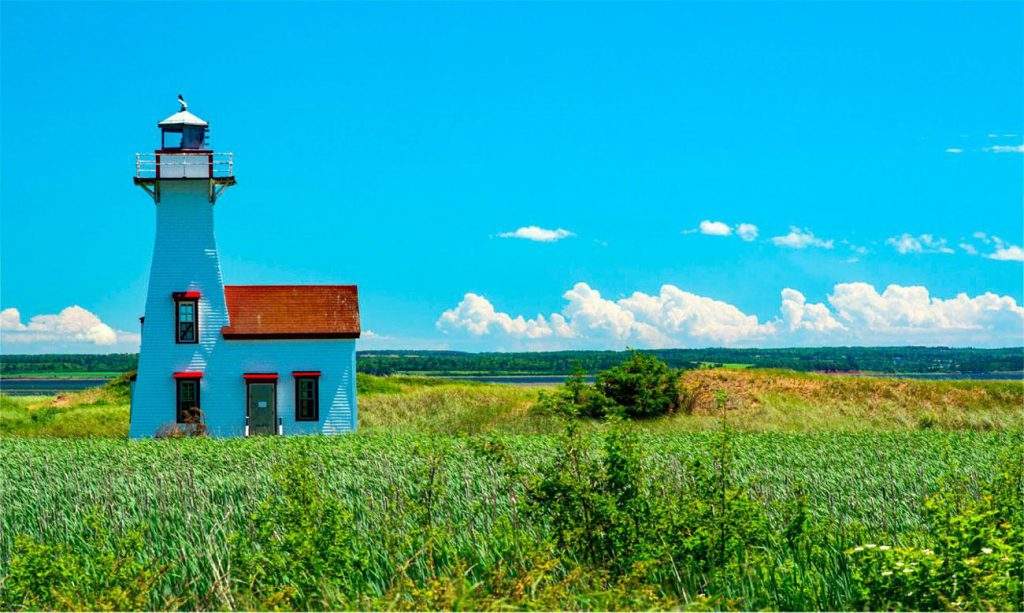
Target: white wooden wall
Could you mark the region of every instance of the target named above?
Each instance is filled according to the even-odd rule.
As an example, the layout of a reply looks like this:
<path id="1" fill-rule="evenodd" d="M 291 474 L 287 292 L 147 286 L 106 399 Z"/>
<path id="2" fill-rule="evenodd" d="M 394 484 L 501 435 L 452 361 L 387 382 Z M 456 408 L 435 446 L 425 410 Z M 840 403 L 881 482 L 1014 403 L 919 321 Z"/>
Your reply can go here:
<path id="1" fill-rule="evenodd" d="M 200 405 L 211 436 L 238 436 L 244 433 L 246 390 L 242 375 L 247 372 L 278 372 L 277 403 L 285 434 L 339 433 L 356 429 L 355 340 L 224 340 L 220 329 L 228 323 L 221 271 L 214 237 L 213 206 L 209 201 L 207 181 L 167 181 L 161 183 L 161 200 L 157 205 L 156 237 L 143 328 L 137 380 L 132 393 L 130 437 L 152 437 L 162 426 L 175 424 L 176 387 L 172 374 L 177 371 L 202 371 L 204 375 L 200 382 Z M 320 422 L 295 422 L 293 371 L 320 370 Z M 199 290 L 199 344 L 175 344 L 173 292 Z"/>

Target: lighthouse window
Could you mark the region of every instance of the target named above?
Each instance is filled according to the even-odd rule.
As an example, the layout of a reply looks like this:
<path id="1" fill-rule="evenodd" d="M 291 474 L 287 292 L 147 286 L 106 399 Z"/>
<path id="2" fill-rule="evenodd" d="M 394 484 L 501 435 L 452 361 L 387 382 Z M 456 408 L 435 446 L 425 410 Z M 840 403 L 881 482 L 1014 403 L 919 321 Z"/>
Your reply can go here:
<path id="1" fill-rule="evenodd" d="M 318 377 L 308 376 L 304 376 L 295 378 L 296 400 L 296 421 L 319 421 L 319 410 Z"/>
<path id="2" fill-rule="evenodd" d="M 193 300 L 176 301 L 176 342 L 181 343 L 196 343 L 198 336 L 197 307 L 197 301 Z"/>
<path id="3" fill-rule="evenodd" d="M 177 379 L 177 414 L 176 421 L 183 424 L 190 423 L 197 423 L 199 419 L 199 381 L 196 379 Z"/>

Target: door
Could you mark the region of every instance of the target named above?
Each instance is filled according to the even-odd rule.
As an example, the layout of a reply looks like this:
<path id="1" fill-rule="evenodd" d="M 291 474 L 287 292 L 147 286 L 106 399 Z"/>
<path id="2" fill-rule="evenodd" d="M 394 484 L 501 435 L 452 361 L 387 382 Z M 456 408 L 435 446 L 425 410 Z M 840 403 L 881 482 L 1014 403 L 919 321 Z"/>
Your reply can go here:
<path id="1" fill-rule="evenodd" d="M 250 427 L 250 435 L 272 435 L 277 433 L 276 394 L 276 383 L 261 383 L 248 383 L 248 412 Z"/>

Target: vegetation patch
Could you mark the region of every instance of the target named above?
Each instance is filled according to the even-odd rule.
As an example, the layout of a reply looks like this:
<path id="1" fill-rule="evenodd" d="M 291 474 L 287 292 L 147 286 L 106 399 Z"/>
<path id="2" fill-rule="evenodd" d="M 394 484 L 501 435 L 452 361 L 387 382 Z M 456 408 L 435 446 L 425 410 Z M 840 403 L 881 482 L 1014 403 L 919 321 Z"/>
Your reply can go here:
<path id="1" fill-rule="evenodd" d="M 905 428 L 986 429 L 1024 427 L 1024 381 L 929 381 L 874 377 L 810 374 L 776 370 L 702 369 L 684 372 L 680 380 L 681 395 L 693 415 L 718 418 L 726 410 L 732 423 L 738 427 L 777 426 L 787 429 L 818 428 Z"/>
<path id="2" fill-rule="evenodd" d="M 645 609 L 688 608 L 791 609 L 914 608 L 1019 609 L 1020 517 L 1021 433 L 744 434 L 727 430 L 693 434 L 660 434 L 614 425 L 597 432 L 575 421 L 555 436 L 500 435 L 462 436 L 369 432 L 349 436 L 234 440 L 186 439 L 155 441 L 8 439 L 0 450 L 0 608 L 505 609 Z M 886 573 L 930 551 L 956 574 L 936 575 L 925 600 L 914 596 L 929 574 L 912 583 L 893 583 Z M 869 544 L 899 552 L 882 560 L 863 555 Z"/>

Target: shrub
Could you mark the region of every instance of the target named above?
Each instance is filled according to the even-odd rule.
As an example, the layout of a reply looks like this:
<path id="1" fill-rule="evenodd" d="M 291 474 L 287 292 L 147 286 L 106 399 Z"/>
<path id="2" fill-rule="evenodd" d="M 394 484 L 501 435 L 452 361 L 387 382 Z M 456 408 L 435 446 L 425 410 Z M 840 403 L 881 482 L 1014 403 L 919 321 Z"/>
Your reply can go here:
<path id="1" fill-rule="evenodd" d="M 687 469 L 693 480 L 685 486 L 664 489 L 648 474 L 632 433 L 619 427 L 600 437 L 601 449 L 590 449 L 575 423 L 570 422 L 553 461 L 541 469 L 537 478 L 527 486 L 527 513 L 550 527 L 554 550 L 564 566 L 579 565 L 584 572 L 607 575 L 612 584 L 630 583 L 639 591 L 650 589 L 660 592 L 673 585 L 677 594 L 685 594 L 690 587 L 703 591 L 713 582 L 718 585 L 742 583 L 746 565 L 757 560 L 773 537 L 763 506 L 731 483 L 728 474 L 730 446 L 722 445 L 714 467 L 693 463 Z"/>
<path id="2" fill-rule="evenodd" d="M 26 536 L 15 537 L 14 549 L 6 576 L 0 585 L 0 610 L 147 610 L 151 589 L 165 569 L 157 568 L 155 562 L 141 559 L 144 536 L 138 529 L 114 534 L 98 514 L 91 514 L 87 520 L 88 527 L 81 544 L 73 549 L 64 544 L 48 544 Z"/>
<path id="3" fill-rule="evenodd" d="M 246 518 L 247 531 L 233 533 L 230 538 L 233 575 L 239 583 L 239 599 L 259 609 L 294 609 L 303 610 L 338 608 L 338 602 L 345 602 L 348 585 L 361 579 L 363 553 L 356 548 L 352 511 L 322 489 L 319 479 L 307 460 L 288 461 L 274 476 L 278 489 Z"/>
<path id="4" fill-rule="evenodd" d="M 602 372 L 597 377 L 596 388 L 605 396 L 618 405 L 622 407 L 625 415 L 634 418 L 650 418 L 673 412 L 679 407 L 679 394 L 677 388 L 678 373 L 664 362 L 653 356 L 639 352 L 633 352 L 628 360 L 620 365 Z"/>
<path id="5" fill-rule="evenodd" d="M 579 417 L 602 418 L 618 409 L 615 403 L 595 387 L 586 383 L 584 370 L 577 367 L 573 374 L 566 380 L 564 384 L 553 392 L 540 391 L 537 407 L 539 412 L 569 417 Z"/>
<path id="6" fill-rule="evenodd" d="M 930 547 L 895 547 L 871 544 L 856 547 L 849 551 L 853 577 L 856 585 L 855 606 L 868 609 L 966 610 L 1024 610 L 1024 468 L 1018 458 L 1009 458 L 979 498 L 965 496 L 955 488 L 948 488 L 926 499 L 924 506 L 929 526 Z"/>

